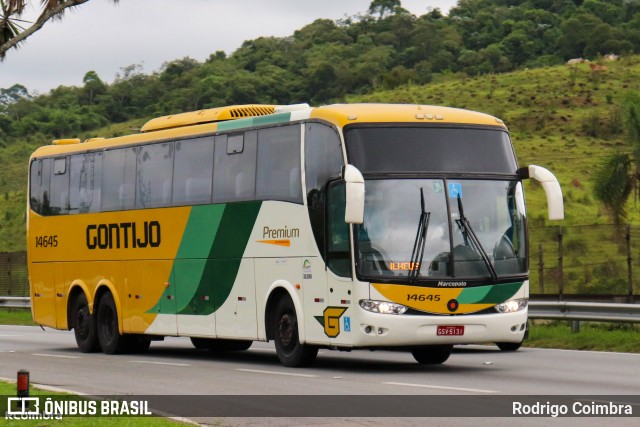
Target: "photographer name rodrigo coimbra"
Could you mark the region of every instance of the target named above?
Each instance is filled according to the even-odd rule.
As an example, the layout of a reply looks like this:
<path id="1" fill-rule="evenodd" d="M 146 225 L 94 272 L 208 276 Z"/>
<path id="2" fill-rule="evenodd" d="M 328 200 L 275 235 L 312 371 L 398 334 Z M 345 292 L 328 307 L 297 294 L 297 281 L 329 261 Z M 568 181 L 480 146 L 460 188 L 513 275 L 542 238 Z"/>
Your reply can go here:
<path id="1" fill-rule="evenodd" d="M 512 405 L 512 415 L 537 416 L 548 416 L 552 417 L 565 416 L 633 416 L 633 408 L 631 404 L 623 404 L 611 402 L 585 402 L 577 401 L 570 405 L 564 404 L 555 404 L 548 402 L 538 402 L 530 404 L 514 401 Z"/>

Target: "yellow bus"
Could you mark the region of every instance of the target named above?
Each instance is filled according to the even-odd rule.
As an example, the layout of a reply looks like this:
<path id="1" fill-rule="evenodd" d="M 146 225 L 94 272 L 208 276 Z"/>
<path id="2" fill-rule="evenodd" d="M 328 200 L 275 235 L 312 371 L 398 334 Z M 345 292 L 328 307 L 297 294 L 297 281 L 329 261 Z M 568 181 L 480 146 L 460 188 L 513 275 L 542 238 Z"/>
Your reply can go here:
<path id="1" fill-rule="evenodd" d="M 550 219 L 563 218 L 562 194 L 557 179 L 539 165 L 519 168 L 505 123 L 489 115 L 458 109 L 424 105 L 347 104 L 316 107 L 303 104 L 286 106 L 262 105 L 229 106 L 150 119 L 136 134 L 121 137 L 59 140 L 35 150 L 30 159 L 27 231 L 30 288 L 33 318 L 39 325 L 73 331 L 81 352 L 102 351 L 107 354 L 147 350 L 151 341 L 170 336 L 188 336 L 197 349 L 246 350 L 253 341 L 272 341 L 283 366 L 304 366 L 313 362 L 319 348 L 346 350 L 361 348 L 407 350 L 422 364 L 444 363 L 455 344 L 493 342 L 515 350 L 525 337 L 529 291 L 526 219 L 522 180 L 531 177 L 541 182 L 546 192 Z"/>

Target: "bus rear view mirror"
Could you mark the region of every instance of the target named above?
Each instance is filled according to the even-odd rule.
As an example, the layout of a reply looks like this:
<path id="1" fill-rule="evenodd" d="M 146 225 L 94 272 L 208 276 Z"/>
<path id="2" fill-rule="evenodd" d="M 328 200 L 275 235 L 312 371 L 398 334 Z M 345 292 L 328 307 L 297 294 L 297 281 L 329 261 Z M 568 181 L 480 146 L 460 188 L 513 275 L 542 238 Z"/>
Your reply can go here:
<path id="1" fill-rule="evenodd" d="M 564 219 L 564 214 L 562 190 L 556 177 L 550 171 L 543 167 L 535 165 L 529 165 L 528 167 L 519 169 L 517 174 L 523 179 L 531 178 L 541 183 L 542 186 L 546 194 L 548 207 L 548 214 L 549 220 L 560 220 Z"/>
<path id="2" fill-rule="evenodd" d="M 349 224 L 362 224 L 364 219 L 364 198 L 365 192 L 364 179 L 362 174 L 354 165 L 346 165 L 343 172 L 343 178 L 346 184 L 346 195 L 345 218 L 345 222 Z"/>

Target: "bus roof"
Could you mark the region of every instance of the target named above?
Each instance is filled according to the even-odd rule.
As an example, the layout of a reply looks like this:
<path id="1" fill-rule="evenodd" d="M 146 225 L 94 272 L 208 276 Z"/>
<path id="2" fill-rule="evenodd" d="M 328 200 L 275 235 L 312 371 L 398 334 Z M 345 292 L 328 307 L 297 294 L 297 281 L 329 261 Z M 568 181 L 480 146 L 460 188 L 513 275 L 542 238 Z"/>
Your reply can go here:
<path id="1" fill-rule="evenodd" d="M 427 122 L 434 123 L 463 124 L 488 125 L 506 127 L 502 120 L 486 114 L 468 110 L 455 108 L 428 105 L 408 104 L 382 104 L 370 103 L 368 104 L 335 104 L 316 108 L 311 112 L 311 117 L 327 120 L 340 127 L 355 123 L 423 123 Z"/>
<path id="2" fill-rule="evenodd" d="M 391 104 L 357 103 L 353 104 L 336 104 L 312 108 L 305 104 L 299 104 L 287 106 L 267 105 L 242 105 L 221 107 L 154 118 L 145 123 L 139 133 L 113 138 L 91 138 L 82 143 L 76 139 L 54 140 L 52 145 L 41 146 L 31 156 L 46 156 L 74 152 L 108 148 L 117 146 L 155 141 L 164 139 L 181 138 L 215 132 L 245 129 L 250 127 L 276 123 L 283 123 L 311 118 L 326 121 L 340 128 L 357 123 L 419 123 L 452 124 L 487 125 L 507 128 L 501 120 L 486 114 L 462 109 L 438 106 L 411 104 Z"/>

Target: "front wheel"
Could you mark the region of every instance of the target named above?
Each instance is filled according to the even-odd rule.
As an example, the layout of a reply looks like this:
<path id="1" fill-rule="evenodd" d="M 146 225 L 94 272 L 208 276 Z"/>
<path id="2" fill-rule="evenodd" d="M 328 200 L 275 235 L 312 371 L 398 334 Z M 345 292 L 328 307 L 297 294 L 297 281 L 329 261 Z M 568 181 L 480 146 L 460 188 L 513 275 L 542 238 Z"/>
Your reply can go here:
<path id="1" fill-rule="evenodd" d="M 315 360 L 318 351 L 317 347 L 305 344 L 301 344 L 299 340 L 297 315 L 293 303 L 289 297 L 281 299 L 277 304 L 275 312 L 275 320 L 273 326 L 273 333 L 277 355 L 282 365 L 289 367 L 301 367 L 310 365 Z"/>
<path id="2" fill-rule="evenodd" d="M 416 361 L 421 364 L 442 364 L 448 359 L 451 354 L 453 349 L 453 345 L 431 345 L 429 346 L 423 346 L 414 348 L 411 352 Z"/>
<path id="3" fill-rule="evenodd" d="M 75 300 L 72 309 L 72 324 L 77 345 L 81 352 L 86 353 L 94 352 L 100 349 L 100 345 L 98 339 L 95 315 L 90 313 L 88 302 L 85 293 L 80 293 Z"/>
<path id="4" fill-rule="evenodd" d="M 523 341 L 516 343 L 503 342 L 497 343 L 496 344 L 501 351 L 509 352 L 513 352 L 518 350 L 522 345 Z"/>

